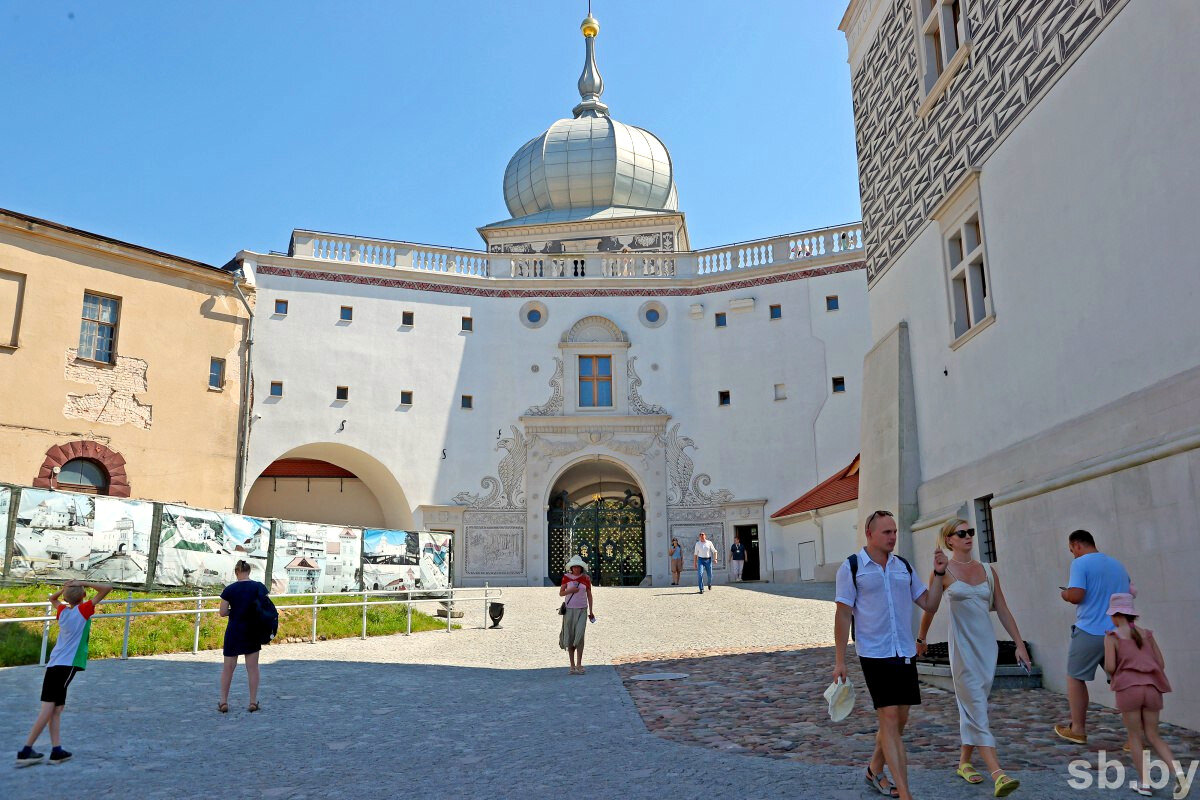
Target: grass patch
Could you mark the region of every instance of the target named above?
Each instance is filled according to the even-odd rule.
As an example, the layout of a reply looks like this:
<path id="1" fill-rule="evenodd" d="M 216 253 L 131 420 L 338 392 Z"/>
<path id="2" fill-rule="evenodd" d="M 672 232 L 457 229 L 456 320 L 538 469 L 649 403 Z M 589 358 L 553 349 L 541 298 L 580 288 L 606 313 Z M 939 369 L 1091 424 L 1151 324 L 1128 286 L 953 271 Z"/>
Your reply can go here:
<path id="1" fill-rule="evenodd" d="M 156 617 L 136 617 L 130 620 L 129 656 L 192 651 L 195 619 L 193 614 Z M 44 623 L 0 623 L 0 667 L 38 663 Z M 360 636 L 362 623 L 362 607 L 318 609 L 318 639 L 334 639 Z M 280 612 L 279 630 L 276 641 L 292 638 L 310 639 L 312 614 L 301 598 L 284 598 L 275 602 Z M 91 629 L 89 657 L 93 659 L 120 657 L 125 623 L 123 619 L 94 619 Z M 406 631 L 407 605 L 376 603 L 367 605 L 367 635 L 387 635 Z M 0 586 L 0 603 L 43 601 L 59 587 L 46 585 Z M 220 649 L 227 621 L 214 612 L 201 615 L 199 649 Z M 134 610 L 196 609 L 196 602 L 185 595 L 157 592 L 133 591 L 133 598 L 178 598 L 179 602 L 143 606 Z M 412 631 L 445 630 L 446 622 L 413 608 Z M 44 608 L 0 609 L 0 617 L 42 616 Z M 352 593 L 321 596 L 321 602 L 345 602 L 357 598 Z M 97 613 L 120 613 L 124 606 L 105 603 Z M 48 652 L 53 648 L 57 634 L 57 624 L 50 623 Z M 108 600 L 128 598 L 128 590 L 114 589 Z M 217 608 L 218 601 L 205 602 L 205 608 Z"/>

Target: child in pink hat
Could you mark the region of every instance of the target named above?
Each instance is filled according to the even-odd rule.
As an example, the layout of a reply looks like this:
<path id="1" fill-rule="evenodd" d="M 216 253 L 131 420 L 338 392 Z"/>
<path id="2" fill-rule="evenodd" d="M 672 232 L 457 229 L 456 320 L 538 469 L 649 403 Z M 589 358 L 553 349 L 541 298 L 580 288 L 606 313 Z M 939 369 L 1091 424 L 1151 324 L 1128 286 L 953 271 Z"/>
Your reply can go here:
<path id="1" fill-rule="evenodd" d="M 1148 782 L 1148 765 L 1142 755 L 1144 741 L 1168 765 L 1177 765 L 1167 745 L 1158 732 L 1159 716 L 1163 706 L 1162 694 L 1172 691 L 1164 671 L 1164 659 L 1151 631 L 1135 626 L 1137 614 L 1132 593 L 1112 593 L 1107 612 L 1116 627 L 1105 635 L 1104 669 L 1111 678 L 1111 688 L 1115 692 L 1117 705 L 1129 734 L 1129 742 L 1141 782 L 1133 790 L 1141 796 L 1153 796 Z M 1177 774 L 1173 797 L 1178 800 L 1184 797 L 1188 787 L 1182 775 Z"/>

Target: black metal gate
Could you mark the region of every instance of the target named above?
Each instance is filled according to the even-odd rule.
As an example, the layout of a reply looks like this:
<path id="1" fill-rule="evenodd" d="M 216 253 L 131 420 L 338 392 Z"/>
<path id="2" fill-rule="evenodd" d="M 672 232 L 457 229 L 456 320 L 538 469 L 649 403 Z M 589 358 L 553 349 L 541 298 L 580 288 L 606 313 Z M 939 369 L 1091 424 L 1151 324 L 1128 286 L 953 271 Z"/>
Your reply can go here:
<path id="1" fill-rule="evenodd" d="M 556 586 L 560 581 L 567 561 L 575 555 L 581 555 L 589 565 L 589 571 L 595 584 L 610 586 L 639 585 L 646 575 L 645 514 L 642 495 L 626 490 L 624 498 L 601 498 L 580 506 L 570 502 L 565 491 L 554 496 L 550 504 L 549 517 L 549 577 Z"/>

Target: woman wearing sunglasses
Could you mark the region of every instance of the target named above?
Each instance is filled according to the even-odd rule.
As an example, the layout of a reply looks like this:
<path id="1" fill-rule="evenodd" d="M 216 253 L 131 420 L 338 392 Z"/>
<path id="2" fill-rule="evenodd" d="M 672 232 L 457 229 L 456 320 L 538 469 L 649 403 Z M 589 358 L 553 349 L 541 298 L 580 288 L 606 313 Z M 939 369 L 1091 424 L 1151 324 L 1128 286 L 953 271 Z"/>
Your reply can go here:
<path id="1" fill-rule="evenodd" d="M 957 774 L 969 783 L 981 783 L 984 779 L 970 762 L 976 749 L 991 773 L 996 798 L 1007 796 L 1019 788 L 1019 781 L 1006 775 L 997 758 L 995 739 L 990 730 L 988 715 L 988 698 L 996 669 L 998 649 L 991 618 L 992 610 L 1015 643 L 1018 662 L 1027 669 L 1031 663 L 1016 622 L 1005 600 L 998 577 L 990 566 L 982 564 L 973 557 L 975 532 L 964 519 L 953 519 L 943 526 L 939 534 L 939 548 L 951 552 L 943 582 L 944 594 L 949 602 L 949 658 L 960 718 L 961 752 Z M 937 608 L 924 612 L 917 641 L 918 655 L 923 656 L 927 649 L 925 640 Z"/>

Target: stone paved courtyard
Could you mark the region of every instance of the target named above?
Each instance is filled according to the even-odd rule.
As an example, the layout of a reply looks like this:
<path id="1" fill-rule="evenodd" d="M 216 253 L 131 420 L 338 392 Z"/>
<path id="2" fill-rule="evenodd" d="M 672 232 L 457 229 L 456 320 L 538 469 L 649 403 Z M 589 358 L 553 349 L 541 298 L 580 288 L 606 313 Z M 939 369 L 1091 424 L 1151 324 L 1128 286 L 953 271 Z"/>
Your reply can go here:
<path id="1" fill-rule="evenodd" d="M 64 744 L 76 757 L 62 767 L 0 768 L 0 797 L 7 799 L 66 796 L 158 798 L 194 796 L 308 798 L 418 797 L 453 798 L 548 796 L 578 786 L 595 798 L 879 798 L 861 780 L 861 756 L 868 744 L 869 717 L 860 711 L 836 727 L 823 718 L 821 693 L 827 681 L 832 610 L 826 586 L 790 590 L 721 588 L 701 596 L 683 586 L 597 591 L 598 622 L 589 629 L 588 674 L 569 678 L 557 643 L 554 589 L 507 589 L 503 631 L 482 631 L 482 607 L 473 605 L 460 631 L 268 647 L 263 656 L 262 714 L 246 714 L 244 674 L 238 671 L 228 716 L 216 714 L 217 652 L 94 662 L 74 683 L 64 723 Z M 1043 725 L 1063 709 L 1062 697 L 1045 691 L 998 698 L 1002 748 L 1024 783 L 1019 796 L 1036 798 L 1105 797 L 1114 792 L 1071 790 L 1065 763 L 1084 754 L 1047 739 Z M 915 796 L 929 800 L 991 796 L 981 788 L 968 788 L 950 773 L 955 729 L 951 697 L 928 691 L 926 705 L 912 715 Z M 0 735 L 15 754 L 36 711 L 40 668 L 0 669 Z M 661 668 L 690 673 L 684 682 L 633 683 L 629 675 Z M 1120 739 L 1107 718 L 1096 742 L 1119 747 Z M 1197 736 L 1183 733 L 1191 758 L 1197 755 Z"/>

